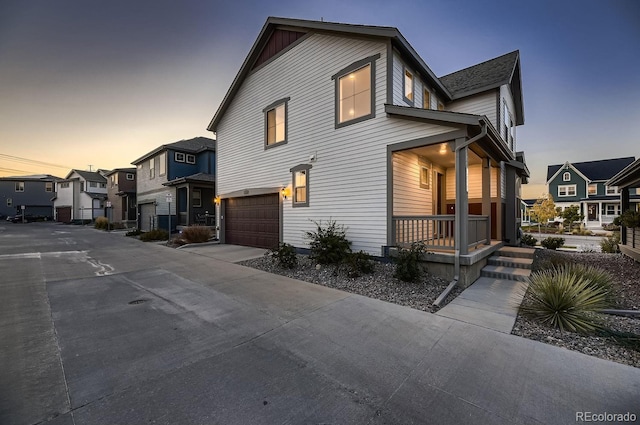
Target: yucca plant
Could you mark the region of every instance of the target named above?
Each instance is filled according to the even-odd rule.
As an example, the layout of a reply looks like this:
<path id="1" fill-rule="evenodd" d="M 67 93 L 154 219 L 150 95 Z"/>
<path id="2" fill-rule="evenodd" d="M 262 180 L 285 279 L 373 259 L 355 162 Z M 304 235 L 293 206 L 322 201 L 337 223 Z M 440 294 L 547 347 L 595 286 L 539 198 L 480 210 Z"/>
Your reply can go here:
<path id="1" fill-rule="evenodd" d="M 571 269 L 571 265 L 538 272 L 531 275 L 529 288 L 531 299 L 520 307 L 523 314 L 554 328 L 576 332 L 587 333 L 601 328 L 594 313 L 610 305 L 610 292 L 605 286 L 599 286 Z"/>

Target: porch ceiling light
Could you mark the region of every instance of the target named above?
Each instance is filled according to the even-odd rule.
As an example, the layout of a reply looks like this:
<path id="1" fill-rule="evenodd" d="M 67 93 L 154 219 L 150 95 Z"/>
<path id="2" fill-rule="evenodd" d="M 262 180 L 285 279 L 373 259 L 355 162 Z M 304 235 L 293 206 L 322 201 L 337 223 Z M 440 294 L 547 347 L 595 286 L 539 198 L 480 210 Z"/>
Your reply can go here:
<path id="1" fill-rule="evenodd" d="M 447 147 L 447 143 L 442 143 L 440 144 L 439 153 L 440 155 L 444 155 L 446 154 L 448 150 Z"/>

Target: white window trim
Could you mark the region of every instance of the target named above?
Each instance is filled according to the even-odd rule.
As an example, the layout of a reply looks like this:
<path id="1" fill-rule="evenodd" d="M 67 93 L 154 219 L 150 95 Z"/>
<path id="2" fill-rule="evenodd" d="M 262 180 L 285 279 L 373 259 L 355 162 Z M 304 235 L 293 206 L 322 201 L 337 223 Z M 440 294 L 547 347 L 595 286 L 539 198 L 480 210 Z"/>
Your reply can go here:
<path id="1" fill-rule="evenodd" d="M 13 202 L 12 198 L 6 198 L 6 203 L 7 207 L 11 207 L 13 206 Z"/>
<path id="2" fill-rule="evenodd" d="M 158 176 L 162 176 L 166 175 L 166 173 L 167 165 L 166 158 L 167 156 L 165 151 L 158 156 L 159 170 Z M 130 179 L 133 180 L 133 179 L 134 178 Z M 128 177 L 127 178 L 129 181 Z"/>
<path id="3" fill-rule="evenodd" d="M 174 158 L 175 160 L 175 162 L 179 162 L 184 163 L 185 161 L 185 154 L 181 152 L 175 152 Z"/>
<path id="4" fill-rule="evenodd" d="M 149 160 L 149 179 L 154 179 L 155 177 L 155 158 L 153 158 Z"/>
<path id="5" fill-rule="evenodd" d="M 575 197 L 577 194 L 577 185 L 573 184 L 574 185 L 559 185 L 558 188 L 558 197 Z M 569 194 L 569 189 L 573 187 L 573 194 Z M 564 189 L 565 195 L 561 194 L 561 189 Z"/>
<path id="6" fill-rule="evenodd" d="M 607 195 L 617 195 L 619 194 L 619 190 L 617 186 L 607 186 L 605 189 L 606 196 Z M 612 190 L 612 192 L 609 191 Z"/>
<path id="7" fill-rule="evenodd" d="M 564 172 L 563 175 L 562 180 L 563 178 L 563 182 L 570 182 L 571 180 L 571 174 L 568 172 Z"/>
<path id="8" fill-rule="evenodd" d="M 53 192 L 53 182 L 45 182 L 45 192 L 49 193 Z"/>
<path id="9" fill-rule="evenodd" d="M 130 181 L 134 180 L 134 174 L 132 173 L 126 173 L 126 180 L 130 180 Z"/>
<path id="10" fill-rule="evenodd" d="M 587 189 L 587 193 L 589 196 L 593 195 L 597 195 L 598 193 L 598 185 L 596 184 L 588 184 Z M 590 192 L 590 188 L 592 187 L 596 188 L 595 189 L 593 193 Z"/>
<path id="11" fill-rule="evenodd" d="M 14 188 L 15 190 L 15 192 L 24 192 L 25 190 L 25 182 L 23 181 L 21 182 L 15 182 Z"/>
<path id="12" fill-rule="evenodd" d="M 186 163 L 191 164 L 195 164 L 196 162 L 195 155 L 191 154 L 187 154 L 185 155 L 186 161 Z"/>

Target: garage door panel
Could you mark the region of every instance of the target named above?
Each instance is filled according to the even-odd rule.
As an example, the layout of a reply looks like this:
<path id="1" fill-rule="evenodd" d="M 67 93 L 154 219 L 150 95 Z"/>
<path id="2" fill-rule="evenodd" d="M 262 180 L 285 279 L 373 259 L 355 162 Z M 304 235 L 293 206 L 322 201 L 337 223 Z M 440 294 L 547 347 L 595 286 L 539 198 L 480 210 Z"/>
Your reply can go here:
<path id="1" fill-rule="evenodd" d="M 265 195 L 239 198 L 231 198 L 226 201 L 225 214 L 225 243 L 232 244 L 268 248 L 278 247 L 280 226 L 279 219 L 280 215 L 279 194 L 273 194 Z"/>
<path id="2" fill-rule="evenodd" d="M 71 222 L 71 207 L 57 207 L 56 210 L 56 220 L 59 222 L 67 223 Z"/>

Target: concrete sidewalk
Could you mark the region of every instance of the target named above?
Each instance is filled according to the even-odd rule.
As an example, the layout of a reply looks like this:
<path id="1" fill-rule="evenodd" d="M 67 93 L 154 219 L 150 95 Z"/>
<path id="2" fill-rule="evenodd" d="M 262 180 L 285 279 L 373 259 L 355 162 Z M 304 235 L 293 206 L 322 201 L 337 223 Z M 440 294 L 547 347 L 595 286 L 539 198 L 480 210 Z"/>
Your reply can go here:
<path id="1" fill-rule="evenodd" d="M 188 252 L 199 255 L 227 262 L 235 263 L 255 258 L 262 257 L 268 250 L 261 248 L 257 248 L 235 245 L 221 244 L 217 243 L 209 244 L 193 244 L 181 248 L 180 251 Z"/>
<path id="2" fill-rule="evenodd" d="M 512 331 L 518 312 L 519 307 L 528 287 L 527 283 L 519 281 L 481 277 L 453 300 L 435 314 L 485 328 L 508 334 Z"/>

